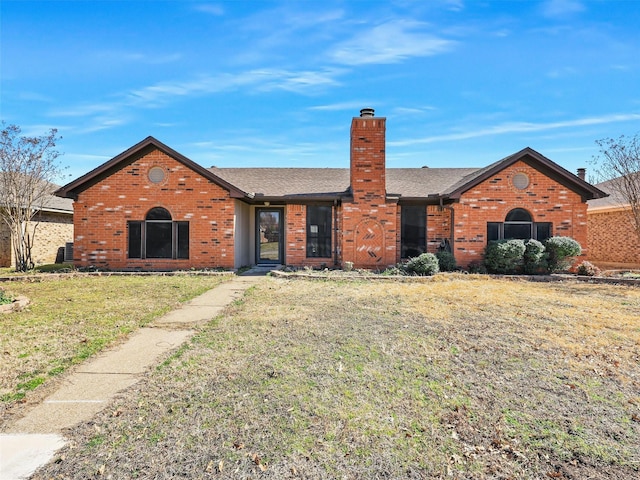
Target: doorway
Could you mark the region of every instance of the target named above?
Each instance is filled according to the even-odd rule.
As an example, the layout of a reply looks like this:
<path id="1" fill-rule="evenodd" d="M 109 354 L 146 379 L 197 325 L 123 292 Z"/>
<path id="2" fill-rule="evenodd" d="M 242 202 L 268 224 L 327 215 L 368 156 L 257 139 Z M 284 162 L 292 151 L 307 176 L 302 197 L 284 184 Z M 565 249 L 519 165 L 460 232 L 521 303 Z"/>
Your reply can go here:
<path id="1" fill-rule="evenodd" d="M 284 254 L 284 231 L 283 210 L 276 208 L 258 208 L 256 211 L 256 264 L 283 264 Z"/>

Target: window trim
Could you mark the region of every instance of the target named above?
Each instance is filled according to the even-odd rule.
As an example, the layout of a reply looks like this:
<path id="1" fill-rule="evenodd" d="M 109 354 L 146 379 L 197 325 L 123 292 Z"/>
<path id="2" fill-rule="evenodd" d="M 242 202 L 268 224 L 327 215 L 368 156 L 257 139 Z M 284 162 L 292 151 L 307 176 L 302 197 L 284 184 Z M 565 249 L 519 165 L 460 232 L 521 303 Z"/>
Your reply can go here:
<path id="1" fill-rule="evenodd" d="M 127 259 L 133 259 L 166 260 L 176 260 L 189 259 L 190 243 L 190 226 L 188 221 L 173 221 L 169 211 L 161 207 L 154 207 L 148 211 L 145 220 L 133 220 L 127 221 Z M 149 234 L 148 230 L 150 225 L 158 225 L 161 224 L 166 224 L 170 225 L 171 231 L 171 252 L 169 256 L 149 256 L 148 251 L 150 250 L 148 242 L 149 238 Z M 168 217 L 163 219 L 148 219 L 152 210 L 161 209 L 165 211 Z"/>
<path id="2" fill-rule="evenodd" d="M 530 234 L 528 238 L 522 240 L 534 239 L 542 242 L 553 235 L 553 226 L 552 222 L 534 222 L 533 217 L 526 209 L 516 208 L 509 211 L 505 217 L 505 221 L 502 222 L 487 222 L 487 243 L 491 241 L 512 239 L 515 237 L 505 237 L 505 226 L 530 225 Z M 521 220 L 513 221 L 506 221 L 509 216 L 517 210 L 522 210 L 528 214 L 532 221 L 525 221 Z M 539 235 L 540 228 L 547 225 L 548 236 L 540 240 Z"/>
<path id="3" fill-rule="evenodd" d="M 332 258 L 333 248 L 333 207 L 330 205 L 321 205 L 306 205 L 306 243 L 305 248 L 306 258 Z M 320 229 L 320 223 L 311 224 L 312 219 L 318 220 L 324 220 Z M 310 209 L 318 209 L 315 215 L 311 215 Z M 312 232 L 312 226 L 317 226 L 318 232 Z M 324 214 L 319 213 L 320 209 L 325 209 Z M 313 249 L 316 249 L 315 255 Z"/>
<path id="4" fill-rule="evenodd" d="M 405 254 L 406 241 L 407 239 L 406 228 L 415 225 L 407 225 L 408 214 L 411 212 L 419 212 L 418 219 L 415 224 L 421 223 L 416 227 L 419 229 L 417 246 L 422 250 L 414 256 L 427 252 L 427 209 L 426 205 L 402 205 L 400 215 L 400 254 L 401 258 L 409 258 L 412 256 Z M 411 248 L 415 248 L 413 243 Z"/>

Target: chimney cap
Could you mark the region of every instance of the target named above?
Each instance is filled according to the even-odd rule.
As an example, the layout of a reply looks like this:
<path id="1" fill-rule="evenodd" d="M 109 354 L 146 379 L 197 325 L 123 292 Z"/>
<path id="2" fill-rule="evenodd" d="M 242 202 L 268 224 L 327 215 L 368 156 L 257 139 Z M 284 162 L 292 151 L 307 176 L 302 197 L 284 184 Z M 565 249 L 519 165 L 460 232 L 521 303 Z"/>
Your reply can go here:
<path id="1" fill-rule="evenodd" d="M 360 117 L 374 117 L 375 110 L 373 108 L 367 107 L 360 110 Z"/>

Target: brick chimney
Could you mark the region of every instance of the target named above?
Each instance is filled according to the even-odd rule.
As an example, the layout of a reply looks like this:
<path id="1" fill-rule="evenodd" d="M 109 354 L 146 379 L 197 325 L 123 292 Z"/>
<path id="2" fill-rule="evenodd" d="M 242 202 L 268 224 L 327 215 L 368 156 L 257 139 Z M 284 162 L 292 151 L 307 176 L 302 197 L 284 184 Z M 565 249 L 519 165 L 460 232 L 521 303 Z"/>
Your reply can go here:
<path id="1" fill-rule="evenodd" d="M 586 178 L 586 168 L 578 168 L 577 171 L 577 175 L 581 180 L 585 180 Z"/>
<path id="2" fill-rule="evenodd" d="M 385 155 L 385 141 L 386 119 L 374 117 L 374 108 L 363 108 L 360 112 L 360 117 L 353 117 L 351 127 L 350 176 L 350 184 L 355 203 L 363 202 L 368 203 L 376 202 L 385 203 L 386 194 Z"/>

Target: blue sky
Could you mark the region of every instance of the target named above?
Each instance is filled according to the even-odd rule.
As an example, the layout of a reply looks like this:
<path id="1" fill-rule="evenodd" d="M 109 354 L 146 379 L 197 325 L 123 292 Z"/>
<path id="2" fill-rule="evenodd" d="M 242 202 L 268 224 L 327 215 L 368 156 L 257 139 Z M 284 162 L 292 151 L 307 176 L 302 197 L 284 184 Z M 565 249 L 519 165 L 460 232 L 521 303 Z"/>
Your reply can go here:
<path id="1" fill-rule="evenodd" d="M 529 146 L 572 171 L 588 165 L 597 150 L 595 139 L 640 133 L 640 1 L 578 0 L 519 1 L 410 0 L 314 1 L 53 1 L 1 0 L 0 5 L 0 116 L 6 123 L 21 125 L 24 134 L 35 135 L 56 127 L 63 138 L 58 146 L 69 177 L 76 178 L 151 135 L 205 167 L 349 167 L 349 124 L 364 106 L 387 118 L 387 167 L 481 167 Z"/>

